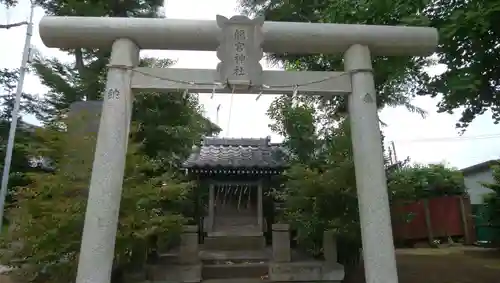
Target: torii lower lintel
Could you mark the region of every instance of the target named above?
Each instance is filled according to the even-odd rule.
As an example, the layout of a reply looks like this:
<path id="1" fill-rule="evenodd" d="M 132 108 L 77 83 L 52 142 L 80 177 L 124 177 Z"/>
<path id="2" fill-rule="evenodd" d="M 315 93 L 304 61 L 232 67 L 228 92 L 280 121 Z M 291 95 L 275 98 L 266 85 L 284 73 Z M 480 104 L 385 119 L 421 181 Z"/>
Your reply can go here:
<path id="1" fill-rule="evenodd" d="M 134 90 L 164 91 L 186 89 L 193 92 L 206 93 L 242 93 L 249 94 L 253 93 L 258 94 L 291 94 L 295 91 L 294 86 L 302 94 L 327 96 L 336 95 L 346 95 L 351 93 L 351 80 L 349 72 L 331 72 L 297 71 L 263 71 L 262 75 L 264 88 L 257 86 L 253 88 L 245 89 L 231 89 L 229 85 L 223 84 L 217 85 L 218 74 L 217 70 L 201 69 L 154 68 L 141 67 L 133 68 L 133 74 L 131 86 Z M 206 82 L 203 84 L 197 84 L 189 85 L 189 82 Z"/>

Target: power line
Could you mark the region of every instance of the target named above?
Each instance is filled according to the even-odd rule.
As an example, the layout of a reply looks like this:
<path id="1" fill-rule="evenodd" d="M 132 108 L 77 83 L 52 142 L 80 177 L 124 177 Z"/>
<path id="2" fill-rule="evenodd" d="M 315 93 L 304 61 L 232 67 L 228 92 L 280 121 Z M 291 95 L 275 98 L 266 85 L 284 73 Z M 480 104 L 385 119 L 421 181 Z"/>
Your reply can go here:
<path id="1" fill-rule="evenodd" d="M 430 138 L 416 139 L 400 140 L 396 139 L 393 141 L 400 143 L 415 143 L 436 142 L 455 142 L 464 141 L 479 140 L 500 139 L 500 134 L 490 134 L 488 135 L 467 136 L 453 137 L 444 137 Z"/>
<path id="2" fill-rule="evenodd" d="M 229 112 L 227 126 L 227 134 L 228 138 L 230 134 L 230 125 L 232 114 L 233 103 L 234 93 L 234 87 L 230 98 Z"/>

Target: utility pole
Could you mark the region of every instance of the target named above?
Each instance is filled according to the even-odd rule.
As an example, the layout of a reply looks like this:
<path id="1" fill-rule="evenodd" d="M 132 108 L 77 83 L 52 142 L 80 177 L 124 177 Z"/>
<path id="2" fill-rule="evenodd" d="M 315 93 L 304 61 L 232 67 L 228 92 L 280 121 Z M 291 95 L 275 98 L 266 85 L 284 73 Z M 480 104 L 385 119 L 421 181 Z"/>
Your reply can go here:
<path id="1" fill-rule="evenodd" d="M 230 125 L 232 113 L 233 104 L 234 92 L 234 87 L 230 98 L 229 115 L 227 125 L 227 137 L 230 137 Z"/>
<path id="2" fill-rule="evenodd" d="M 391 147 L 389 147 L 388 150 L 389 155 L 390 165 L 394 165 L 395 163 L 393 156 L 393 152 Z"/>
<path id="3" fill-rule="evenodd" d="M 216 109 L 216 124 L 218 128 L 219 126 L 219 113 L 221 105 L 222 104 L 219 104 Z M 220 134 L 219 132 L 218 136 Z"/>
<path id="4" fill-rule="evenodd" d="M 391 141 L 392 153 L 394 157 L 394 161 L 396 165 L 398 162 L 396 151 L 395 145 L 394 141 Z"/>
<path id="5" fill-rule="evenodd" d="M 7 145 L 1 184 L 0 191 L 0 235 L 2 230 L 5 205 L 5 201 L 7 193 L 13 149 L 19 113 L 24 81 L 31 50 L 31 39 L 33 31 L 33 20 L 34 12 L 36 5 L 32 0 L 30 11 L 29 21 L 27 24 L 27 29 L 23 53 L 22 60 L 16 92 L 14 107 L 12 113 L 11 122 Z"/>
<path id="6" fill-rule="evenodd" d="M 219 120 L 219 113 L 221 105 L 219 104 L 216 109 L 216 123 L 218 126 Z"/>

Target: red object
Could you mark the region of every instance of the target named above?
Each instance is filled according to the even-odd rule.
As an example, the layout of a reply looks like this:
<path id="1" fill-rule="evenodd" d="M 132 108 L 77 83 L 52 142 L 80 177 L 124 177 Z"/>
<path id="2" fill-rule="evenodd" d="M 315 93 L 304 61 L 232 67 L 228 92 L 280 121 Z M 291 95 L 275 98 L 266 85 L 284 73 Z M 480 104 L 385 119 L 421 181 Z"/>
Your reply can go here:
<path id="1" fill-rule="evenodd" d="M 425 207 L 424 199 L 413 203 L 395 203 L 392 207 L 392 222 L 394 238 L 398 240 L 424 240 L 429 238 L 429 229 L 431 229 L 433 238 L 444 238 L 450 236 L 466 236 L 462 216 L 460 198 L 464 199 L 463 200 L 468 232 L 466 242 L 471 245 L 473 242 L 474 231 L 473 222 L 470 213 L 471 210 L 469 198 L 458 196 L 446 196 L 428 199 L 428 207 L 430 219 L 430 227 L 426 224 Z M 408 221 L 405 222 L 405 217 Z"/>

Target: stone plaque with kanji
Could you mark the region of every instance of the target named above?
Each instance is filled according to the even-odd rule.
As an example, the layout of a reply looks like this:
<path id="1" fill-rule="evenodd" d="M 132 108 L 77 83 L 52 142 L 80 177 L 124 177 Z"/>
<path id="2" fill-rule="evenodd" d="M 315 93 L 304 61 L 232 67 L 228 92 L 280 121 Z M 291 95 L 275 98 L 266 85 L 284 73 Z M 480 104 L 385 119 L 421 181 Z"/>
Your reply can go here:
<path id="1" fill-rule="evenodd" d="M 221 82 L 226 83 L 232 87 L 241 88 L 260 87 L 262 82 L 262 67 L 259 62 L 262 58 L 263 54 L 262 48 L 263 38 L 262 28 L 264 21 L 263 17 L 251 19 L 245 16 L 234 16 L 229 19 L 221 15 L 217 15 L 217 24 L 221 29 L 221 33 L 218 39 L 220 44 L 217 50 L 217 56 L 221 61 L 217 67 L 220 77 Z"/>

